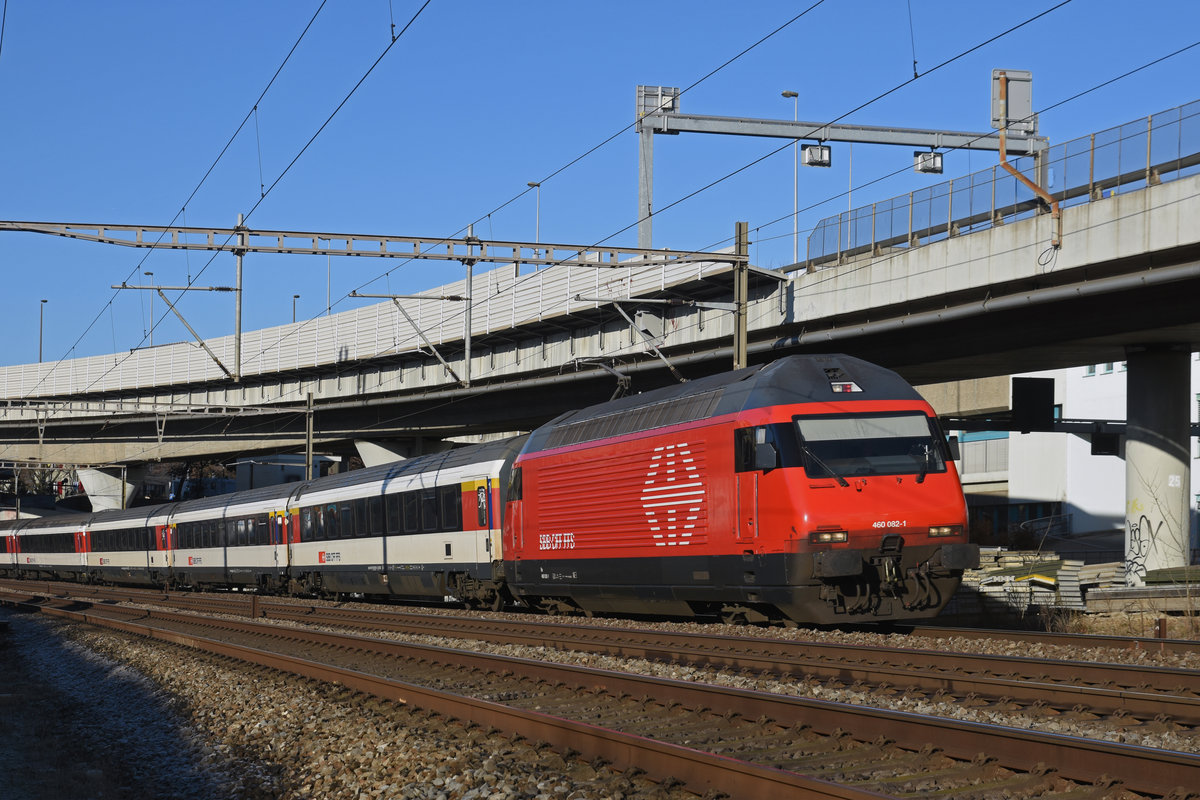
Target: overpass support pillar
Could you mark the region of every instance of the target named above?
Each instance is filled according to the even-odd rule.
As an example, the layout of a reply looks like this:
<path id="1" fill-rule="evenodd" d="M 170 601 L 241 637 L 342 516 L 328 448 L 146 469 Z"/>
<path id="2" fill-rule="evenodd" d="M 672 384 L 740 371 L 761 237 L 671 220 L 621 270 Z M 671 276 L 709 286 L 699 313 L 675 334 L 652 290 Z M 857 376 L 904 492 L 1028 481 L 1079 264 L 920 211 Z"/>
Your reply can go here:
<path id="1" fill-rule="evenodd" d="M 142 482 L 145 472 L 143 467 L 132 467 L 128 468 L 80 469 L 77 473 L 94 511 L 123 509 L 128 507 L 134 492 Z"/>
<path id="2" fill-rule="evenodd" d="M 354 440 L 354 445 L 365 466 L 370 467 L 402 460 L 422 455 L 443 452 L 452 448 L 453 442 L 434 439 L 427 440 L 422 437 L 417 437 L 407 442 Z"/>
<path id="3" fill-rule="evenodd" d="M 1190 553 L 1190 474 L 1190 348 L 1186 346 L 1157 346 L 1152 348 L 1131 349 L 1127 354 L 1126 513 L 1125 573 L 1127 585 L 1143 585 L 1147 571 L 1188 565 Z"/>

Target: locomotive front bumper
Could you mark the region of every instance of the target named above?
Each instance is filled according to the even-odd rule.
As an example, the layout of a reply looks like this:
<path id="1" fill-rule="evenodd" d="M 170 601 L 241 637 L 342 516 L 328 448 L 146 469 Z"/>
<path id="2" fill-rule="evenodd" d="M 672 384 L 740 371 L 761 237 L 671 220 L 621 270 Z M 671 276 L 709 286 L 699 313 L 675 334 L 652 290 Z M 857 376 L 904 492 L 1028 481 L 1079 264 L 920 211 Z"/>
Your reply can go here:
<path id="1" fill-rule="evenodd" d="M 979 545 L 968 543 L 945 543 L 932 548 L 926 547 L 910 548 L 906 557 L 897 549 L 893 551 L 887 547 L 882 547 L 878 550 L 856 549 L 829 550 L 812 553 L 812 578 L 823 579 L 851 578 L 861 575 L 883 559 L 894 559 L 898 562 L 911 562 L 905 565 L 953 571 L 979 568 Z"/>

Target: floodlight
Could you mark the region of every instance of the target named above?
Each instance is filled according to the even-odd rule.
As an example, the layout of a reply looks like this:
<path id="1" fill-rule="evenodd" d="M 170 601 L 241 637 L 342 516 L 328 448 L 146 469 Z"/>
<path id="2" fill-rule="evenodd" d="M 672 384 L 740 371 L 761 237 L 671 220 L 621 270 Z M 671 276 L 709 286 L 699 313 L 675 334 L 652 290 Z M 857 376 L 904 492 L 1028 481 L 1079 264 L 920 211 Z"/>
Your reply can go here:
<path id="1" fill-rule="evenodd" d="M 807 166 L 826 167 L 831 167 L 831 147 L 821 144 L 815 145 L 804 145 L 801 147 L 802 155 L 802 163 Z"/>
<path id="2" fill-rule="evenodd" d="M 943 172 L 943 154 L 932 151 L 914 151 L 913 155 L 915 171 L 919 173 L 940 174 Z"/>

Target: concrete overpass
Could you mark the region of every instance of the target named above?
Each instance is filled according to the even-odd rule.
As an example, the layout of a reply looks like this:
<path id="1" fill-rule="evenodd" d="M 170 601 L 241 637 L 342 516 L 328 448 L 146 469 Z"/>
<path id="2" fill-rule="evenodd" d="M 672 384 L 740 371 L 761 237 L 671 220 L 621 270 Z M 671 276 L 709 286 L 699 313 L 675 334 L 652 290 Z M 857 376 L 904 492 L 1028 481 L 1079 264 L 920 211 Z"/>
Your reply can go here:
<path id="1" fill-rule="evenodd" d="M 686 377 L 727 369 L 731 361 L 732 314 L 690 305 L 662 305 L 652 300 L 730 301 L 733 274 L 728 264 L 704 263 L 589 269 L 552 267 L 517 277 L 509 266 L 476 275 L 471 291 L 461 282 L 428 291 L 429 299 L 402 303 L 449 366 L 442 365 L 391 302 L 246 334 L 242 382 L 234 382 L 194 343 L 178 343 L 64 362 L 0 367 L 0 459 L 111 463 L 297 447 L 303 445 L 308 393 L 313 395 L 314 434 L 323 445 L 358 438 L 430 438 L 528 427 L 572 406 L 607 398 L 617 384 L 599 362 L 632 376 L 634 392 L 675 380 L 666 361 Z M 1193 300 L 1200 285 L 1200 226 L 1188 224 L 1199 212 L 1200 177 L 1192 175 L 1065 208 L 1062 250 L 1048 251 L 1049 219 L 1037 213 L 972 233 L 844 252 L 831 260 L 821 253 L 789 276 L 760 271 L 752 274 L 749 308 L 750 358 L 763 360 L 794 352 L 847 351 L 893 368 L 916 384 L 957 383 L 926 390 L 944 415 L 995 411 L 1007 406 L 1007 393 L 958 399 L 981 386 L 960 381 L 1030 370 L 1125 359 L 1132 348 L 1200 344 L 1200 315 Z M 472 385 L 464 387 L 453 375 L 466 374 L 462 310 L 434 298 L 456 294 L 474 295 Z M 232 358 L 232 336 L 207 342 L 222 359 Z"/>

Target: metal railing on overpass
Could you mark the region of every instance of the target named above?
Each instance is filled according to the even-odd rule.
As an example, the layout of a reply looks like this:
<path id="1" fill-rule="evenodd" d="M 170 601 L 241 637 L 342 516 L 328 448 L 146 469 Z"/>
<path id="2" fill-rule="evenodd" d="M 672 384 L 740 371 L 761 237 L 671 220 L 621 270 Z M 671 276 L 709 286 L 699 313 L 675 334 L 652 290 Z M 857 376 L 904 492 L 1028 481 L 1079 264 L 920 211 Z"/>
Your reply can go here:
<path id="1" fill-rule="evenodd" d="M 471 296 L 474 313 L 471 323 L 473 336 L 483 336 L 596 308 L 601 301 L 576 299 L 581 293 L 593 298 L 638 296 L 666 290 L 672 286 L 730 272 L 729 263 L 664 259 L 614 264 L 597 262 L 596 268 L 554 266 L 516 277 L 511 264 L 474 275 L 470 288 L 463 280 L 423 292 L 422 296 L 398 301 L 432 344 L 463 340 L 465 315 L 440 299 L 443 294 Z M 68 398 L 58 411 L 123 413 L 125 407 L 103 395 L 121 392 L 161 395 L 164 409 L 175 398 L 173 387 L 220 382 L 226 377 L 217 364 L 193 342 L 179 342 L 112 354 L 33 364 L 0 367 L 0 416 L 29 413 L 26 407 L 34 401 L 43 416 L 53 410 L 39 398 Z M 242 373 L 249 381 L 287 373 L 310 374 L 352 362 L 418 352 L 425 342 L 392 302 L 384 302 L 299 322 L 246 332 L 243 337 Z M 233 357 L 233 335 L 207 340 L 209 347 L 225 362 Z M 301 402 L 303 397 L 268 396 L 260 392 L 246 398 L 247 404 Z M 230 402 L 222 396 L 214 404 L 227 406 Z"/>
<path id="2" fill-rule="evenodd" d="M 806 259 L 794 267 L 811 269 L 837 264 L 850 257 L 894 251 L 1008 223 L 1038 214 L 1043 203 L 1013 176 L 996 165 L 968 175 L 823 219 L 808 237 Z M 1087 203 L 1119 191 L 1139 189 L 1200 172 L 1200 100 L 1051 147 L 1041 156 L 1009 159 L 1018 170 L 1050 192 L 1062 207 Z"/>

